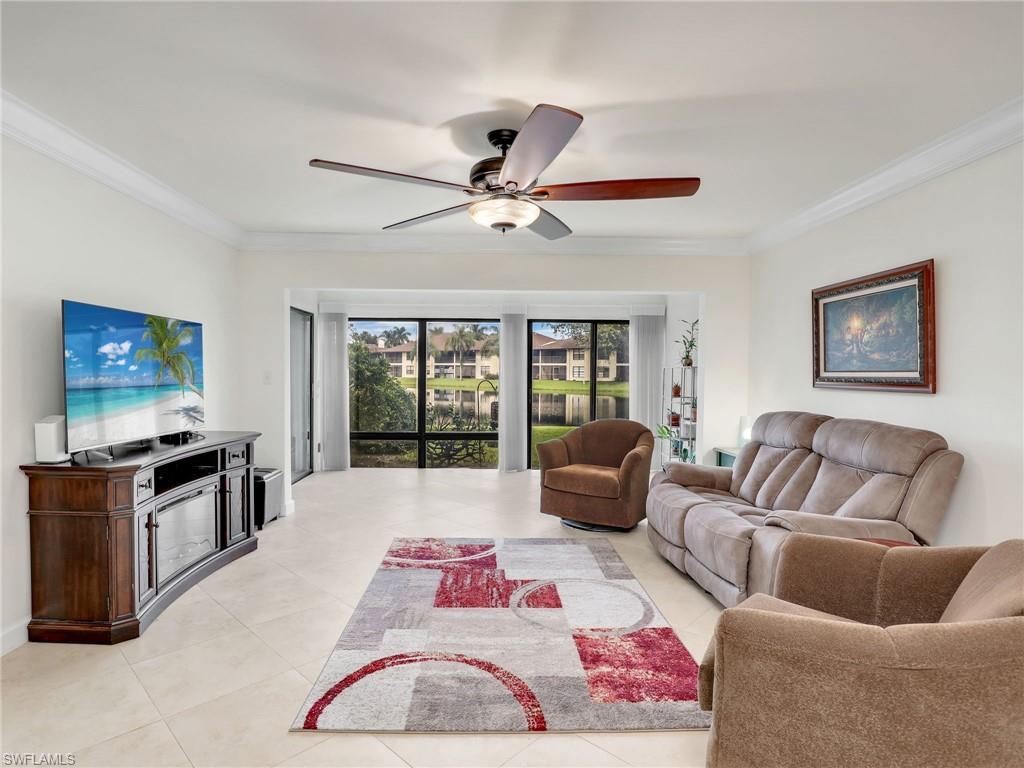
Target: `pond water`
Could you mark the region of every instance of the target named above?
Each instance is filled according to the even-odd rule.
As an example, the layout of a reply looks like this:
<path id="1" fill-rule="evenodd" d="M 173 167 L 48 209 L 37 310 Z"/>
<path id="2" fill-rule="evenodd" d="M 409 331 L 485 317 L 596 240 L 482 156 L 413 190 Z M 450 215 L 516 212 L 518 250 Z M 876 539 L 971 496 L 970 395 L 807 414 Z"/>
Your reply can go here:
<path id="1" fill-rule="evenodd" d="M 497 429 L 497 413 L 498 393 L 486 384 L 477 390 L 427 389 L 427 405 L 432 407 L 441 420 L 453 418 L 463 422 L 474 422 L 473 428 L 484 431 Z M 535 392 L 532 397 L 532 420 L 533 424 L 578 426 L 590 420 L 590 394 L 541 393 Z M 596 398 L 596 418 L 629 418 L 628 396 L 615 396 L 598 394 Z M 433 427 L 441 430 L 455 428 L 440 424 Z"/>
<path id="2" fill-rule="evenodd" d="M 578 426 L 590 420 L 590 396 L 585 394 L 540 393 L 534 392 L 532 403 L 532 420 L 534 424 L 549 425 L 563 425 Z M 619 397 L 607 395 L 596 395 L 596 418 L 629 418 L 628 397 Z"/>
<path id="3" fill-rule="evenodd" d="M 432 406 L 442 423 L 433 425 L 434 430 L 454 429 L 451 425 L 445 426 L 450 419 L 464 423 L 474 422 L 469 428 L 482 431 L 497 430 L 497 391 L 485 383 L 479 389 L 471 390 L 439 389 L 427 389 L 427 407 Z"/>

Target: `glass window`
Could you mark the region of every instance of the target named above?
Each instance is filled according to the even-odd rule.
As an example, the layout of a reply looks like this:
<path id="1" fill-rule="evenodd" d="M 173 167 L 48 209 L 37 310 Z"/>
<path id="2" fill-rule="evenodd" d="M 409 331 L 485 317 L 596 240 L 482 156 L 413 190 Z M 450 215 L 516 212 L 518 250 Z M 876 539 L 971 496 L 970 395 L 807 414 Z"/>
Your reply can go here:
<path id="1" fill-rule="evenodd" d="M 598 373 L 595 394 L 595 418 L 629 418 L 629 323 L 621 323 L 602 323 L 596 325 L 597 343 Z"/>
<path id="2" fill-rule="evenodd" d="M 579 425 L 598 418 L 629 418 L 628 390 L 629 334 L 628 322 L 531 321 L 531 376 L 530 461 L 533 468 L 539 465 L 536 449 L 538 443 L 558 437 Z M 592 339 L 597 348 L 597 357 L 591 360 Z"/>
<path id="3" fill-rule="evenodd" d="M 420 320 L 379 320 L 353 319 L 349 327 L 350 412 L 352 467 L 439 467 L 444 466 L 497 467 L 498 376 L 500 368 L 500 323 L 493 321 L 467 322 Z"/>
<path id="4" fill-rule="evenodd" d="M 536 444 L 557 437 L 590 420 L 590 392 L 589 373 L 586 366 L 568 366 L 569 351 L 575 358 L 575 350 L 590 348 L 591 322 L 531 322 L 532 361 L 530 443 L 532 466 L 538 466 L 539 462 L 536 453 Z"/>
<path id="5" fill-rule="evenodd" d="M 430 324 L 427 333 L 428 357 L 434 360 L 434 377 L 427 380 L 426 393 L 426 432 L 497 432 L 498 375 L 499 370 L 500 324 L 495 322 L 466 323 L 440 322 Z M 478 359 L 487 361 L 487 365 L 475 365 Z M 451 365 L 437 365 L 442 359 Z"/>
<path id="6" fill-rule="evenodd" d="M 354 321 L 349 324 L 349 368 L 350 428 L 353 433 L 415 432 L 417 428 L 416 352 L 419 324 L 411 321 Z M 406 372 L 411 366 L 413 373 L 403 377 L 402 357 L 410 355 L 413 359 L 406 367 Z"/>
<path id="7" fill-rule="evenodd" d="M 458 439 L 428 440 L 426 444 L 426 464 L 427 468 L 436 467 L 453 467 L 496 468 L 498 464 L 498 444 L 496 440 Z"/>
<path id="8" fill-rule="evenodd" d="M 355 439 L 350 442 L 351 450 L 351 466 L 359 468 L 384 468 L 389 467 L 416 468 L 418 464 L 418 445 L 416 441 L 404 440 L 369 440 Z"/>

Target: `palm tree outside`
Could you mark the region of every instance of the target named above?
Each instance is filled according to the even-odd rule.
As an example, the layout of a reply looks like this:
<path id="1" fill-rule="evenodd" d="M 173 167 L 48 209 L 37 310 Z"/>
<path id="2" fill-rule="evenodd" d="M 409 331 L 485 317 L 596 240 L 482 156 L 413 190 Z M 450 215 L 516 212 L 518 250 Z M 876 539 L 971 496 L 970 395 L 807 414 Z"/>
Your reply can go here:
<path id="1" fill-rule="evenodd" d="M 470 327 L 464 325 L 460 325 L 450 334 L 445 346 L 457 355 L 458 361 L 458 375 L 457 377 L 460 381 L 463 377 L 463 361 L 465 352 L 473 350 L 477 340 L 477 336 Z"/>
<path id="2" fill-rule="evenodd" d="M 400 326 L 396 326 L 382 332 L 381 337 L 387 347 L 394 347 L 402 345 L 410 340 L 410 335 L 407 328 Z"/>

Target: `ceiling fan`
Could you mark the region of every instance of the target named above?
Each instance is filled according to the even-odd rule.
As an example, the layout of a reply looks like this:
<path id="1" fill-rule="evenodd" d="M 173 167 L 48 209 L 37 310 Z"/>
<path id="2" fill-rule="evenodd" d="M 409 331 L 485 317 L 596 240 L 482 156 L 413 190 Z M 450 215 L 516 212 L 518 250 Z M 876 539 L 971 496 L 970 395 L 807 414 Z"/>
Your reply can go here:
<path id="1" fill-rule="evenodd" d="M 318 159 L 311 160 L 309 166 L 364 176 L 449 189 L 471 196 L 471 201 L 385 226 L 384 230 L 401 229 L 466 211 L 476 223 L 503 233 L 524 227 L 552 241 L 573 233 L 568 225 L 536 204 L 544 201 L 648 199 L 691 196 L 699 189 L 700 178 L 660 178 L 611 180 L 537 186 L 538 177 L 566 146 L 584 118 L 573 110 L 546 104 L 536 106 L 518 132 L 510 129 L 492 130 L 487 135 L 488 140 L 502 155 L 478 161 L 471 169 L 468 185 Z"/>

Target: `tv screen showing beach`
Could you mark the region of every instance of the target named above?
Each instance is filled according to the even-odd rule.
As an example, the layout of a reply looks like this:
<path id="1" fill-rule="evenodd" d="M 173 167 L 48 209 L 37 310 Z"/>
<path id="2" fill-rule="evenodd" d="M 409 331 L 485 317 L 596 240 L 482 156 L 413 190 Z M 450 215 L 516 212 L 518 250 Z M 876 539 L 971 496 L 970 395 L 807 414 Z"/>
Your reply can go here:
<path id="1" fill-rule="evenodd" d="M 63 307 L 65 392 L 69 452 L 111 445 L 200 428 L 204 422 L 202 325 L 194 322 L 64 300 Z"/>

